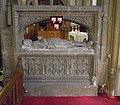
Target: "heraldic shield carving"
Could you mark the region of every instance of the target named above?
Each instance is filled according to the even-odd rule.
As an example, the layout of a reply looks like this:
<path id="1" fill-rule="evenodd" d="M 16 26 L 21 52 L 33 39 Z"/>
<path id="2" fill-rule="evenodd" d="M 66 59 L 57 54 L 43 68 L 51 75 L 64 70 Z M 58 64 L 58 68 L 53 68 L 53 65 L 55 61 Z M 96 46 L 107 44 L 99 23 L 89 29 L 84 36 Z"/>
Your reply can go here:
<path id="1" fill-rule="evenodd" d="M 50 16 L 50 24 L 55 31 L 57 31 L 61 29 L 63 21 L 63 16 Z"/>

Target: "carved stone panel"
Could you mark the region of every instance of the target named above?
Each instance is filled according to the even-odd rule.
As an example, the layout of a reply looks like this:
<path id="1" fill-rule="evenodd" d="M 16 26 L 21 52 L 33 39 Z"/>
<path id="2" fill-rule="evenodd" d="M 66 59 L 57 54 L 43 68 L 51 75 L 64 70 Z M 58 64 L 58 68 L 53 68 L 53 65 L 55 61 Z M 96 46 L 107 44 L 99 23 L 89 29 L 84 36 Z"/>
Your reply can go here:
<path id="1" fill-rule="evenodd" d="M 47 66 L 46 64 L 47 68 L 47 74 L 50 75 L 65 75 L 66 73 L 66 65 L 67 67 L 66 62 L 66 58 L 59 57 L 55 58 L 57 57 L 51 57 L 47 58 Z"/>
<path id="2" fill-rule="evenodd" d="M 71 90 L 71 89 L 69 88 L 74 87 L 73 89 L 74 91 L 76 86 L 78 89 L 83 88 L 83 90 L 88 88 L 89 90 L 91 86 L 93 87 L 92 79 L 94 71 L 94 65 L 92 65 L 94 55 L 79 55 L 78 53 L 77 57 L 75 54 L 65 54 L 67 53 L 62 54 L 60 51 L 58 55 L 53 53 L 56 53 L 54 52 L 50 53 L 52 52 L 36 53 L 32 53 L 21 54 L 23 67 L 25 76 L 24 81 L 26 84 L 30 95 L 41 95 L 41 93 L 38 93 L 38 94 L 32 91 L 36 91 L 36 88 L 38 88 L 37 91 L 41 91 L 41 87 L 45 87 L 48 88 L 44 90 L 45 94 L 49 95 L 49 92 L 46 92 L 51 88 L 49 87 L 54 87 L 56 88 L 59 87 L 58 90 L 54 89 L 54 91 L 52 91 L 52 94 L 60 95 L 62 93 L 56 93 L 56 90 L 57 92 L 61 89 L 61 85 L 64 89 L 66 87 L 68 88 L 64 90 L 63 95 L 66 90 L 67 92 Z M 89 94 L 88 92 L 83 95 L 88 94 L 93 95 L 94 93 L 95 92 L 90 93 Z M 74 94 L 73 90 L 72 92 L 70 92 L 70 94 Z M 79 96 L 81 93 L 83 92 L 79 92 Z M 94 87 L 95 89 L 97 88 L 95 87 Z M 66 93 L 65 93 L 65 94 L 69 95 Z M 95 91 L 96 94 L 96 89 Z"/>
<path id="3" fill-rule="evenodd" d="M 68 65 L 70 65 L 68 67 L 71 75 L 87 75 L 88 76 L 90 69 L 90 65 L 89 58 L 81 57 L 83 58 L 70 58 L 69 61 Z"/>
<path id="4" fill-rule="evenodd" d="M 45 60 L 44 62 L 45 59 L 41 57 L 37 58 L 38 57 L 24 57 L 23 60 L 23 66 L 25 74 L 26 75 L 44 75 L 45 73 L 44 64 Z"/>
<path id="5" fill-rule="evenodd" d="M 39 75 L 56 76 L 64 75 L 80 76 L 89 76 L 89 75 L 91 71 L 90 65 L 91 63 L 91 58 L 89 57 L 22 57 L 23 66 L 25 73 L 25 75 Z"/>

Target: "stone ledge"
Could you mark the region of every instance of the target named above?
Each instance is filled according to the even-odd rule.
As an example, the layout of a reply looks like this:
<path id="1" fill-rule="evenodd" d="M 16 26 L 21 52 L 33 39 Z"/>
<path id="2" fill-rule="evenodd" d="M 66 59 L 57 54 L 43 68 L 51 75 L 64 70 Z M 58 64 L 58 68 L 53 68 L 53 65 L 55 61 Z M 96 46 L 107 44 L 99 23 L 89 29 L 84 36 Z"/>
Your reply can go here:
<path id="1" fill-rule="evenodd" d="M 28 93 L 25 95 L 32 96 L 97 96 L 97 87 L 91 86 L 86 86 L 88 87 L 82 86 L 84 87 L 78 86 L 46 86 L 36 87 L 32 86 L 28 88 Z"/>

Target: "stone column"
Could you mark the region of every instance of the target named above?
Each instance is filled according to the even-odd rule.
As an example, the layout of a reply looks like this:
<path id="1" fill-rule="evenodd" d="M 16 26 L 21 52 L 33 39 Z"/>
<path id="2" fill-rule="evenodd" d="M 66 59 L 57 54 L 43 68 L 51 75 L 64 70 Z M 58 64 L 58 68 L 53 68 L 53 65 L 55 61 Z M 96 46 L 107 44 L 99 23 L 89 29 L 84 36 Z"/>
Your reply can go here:
<path id="1" fill-rule="evenodd" d="M 76 5 L 78 5 L 82 6 L 82 1 L 84 0 L 76 0 Z"/>
<path id="2" fill-rule="evenodd" d="M 7 26 L 11 26 L 12 24 L 12 3 L 9 1 L 6 6 L 6 20 Z"/>
<path id="3" fill-rule="evenodd" d="M 120 10 L 119 12 L 120 8 L 119 6 L 120 4 L 120 0 L 115 0 L 115 6 L 114 4 L 115 14 L 113 12 L 113 16 L 115 16 L 114 21 L 113 31 L 112 36 L 113 34 L 113 40 L 111 44 L 112 44 L 112 48 L 111 61 L 111 67 L 109 77 L 109 82 L 110 80 L 109 87 L 109 94 L 113 96 L 116 95 L 117 95 L 117 89 L 118 79 L 117 81 L 118 77 L 118 70 L 117 72 L 118 66 L 118 61 L 119 51 L 120 37 Z"/>
<path id="4" fill-rule="evenodd" d="M 19 45 L 20 42 L 19 42 L 20 39 L 19 38 L 22 37 L 20 36 L 20 32 L 19 32 L 19 14 L 16 12 L 14 13 L 14 34 L 15 34 L 15 46 L 16 48 L 15 48 L 15 52 L 19 52 L 20 46 Z M 16 57 L 15 59 L 17 59 Z M 20 36 L 20 37 L 19 37 Z"/>
<path id="5" fill-rule="evenodd" d="M 0 25 L 2 26 L 6 26 L 6 6 L 4 5 L 7 5 L 7 1 L 3 0 L 1 0 L 1 5 L 2 3 L 1 8 L 1 17 L 2 21 L 0 20 L 2 24 Z"/>
<path id="6" fill-rule="evenodd" d="M 53 0 L 50 0 L 50 5 L 53 5 Z"/>
<path id="7" fill-rule="evenodd" d="M 34 0 L 36 6 L 37 4 L 38 6 L 38 0 Z"/>
<path id="8" fill-rule="evenodd" d="M 92 1 L 90 0 L 83 0 L 83 5 L 86 6 L 90 6 Z"/>
<path id="9" fill-rule="evenodd" d="M 26 0 L 22 0 L 21 3 L 22 5 L 26 5 L 27 3 L 27 1 Z"/>
<path id="10" fill-rule="evenodd" d="M 120 96 L 120 43 L 119 45 L 119 54 L 118 67 L 118 81 L 117 92 L 117 96 Z"/>
<path id="11" fill-rule="evenodd" d="M 92 0 L 92 6 L 97 6 L 97 0 Z"/>
<path id="12" fill-rule="evenodd" d="M 75 5 L 75 0 L 69 0 L 68 4 L 71 5 Z"/>

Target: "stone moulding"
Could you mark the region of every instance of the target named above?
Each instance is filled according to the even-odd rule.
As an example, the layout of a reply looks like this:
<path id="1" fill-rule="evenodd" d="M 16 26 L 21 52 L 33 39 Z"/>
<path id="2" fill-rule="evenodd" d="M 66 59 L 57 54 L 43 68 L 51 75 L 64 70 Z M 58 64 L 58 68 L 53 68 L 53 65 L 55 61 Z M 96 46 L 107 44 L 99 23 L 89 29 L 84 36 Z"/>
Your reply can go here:
<path id="1" fill-rule="evenodd" d="M 71 12 L 74 11 L 72 12 L 77 11 L 81 12 L 79 11 L 86 12 L 84 11 L 92 12 L 90 11 L 95 12 L 99 11 L 100 7 L 98 6 L 94 7 L 86 6 L 80 6 L 82 7 L 78 6 L 62 6 L 58 5 L 60 6 L 54 5 L 55 6 L 41 5 L 37 5 L 33 6 L 27 5 L 22 6 L 20 5 L 15 5 L 14 8 L 15 11 L 24 11 L 22 12 L 27 11 L 46 11 L 44 12 L 51 11 L 49 12 L 54 11 L 63 11 Z"/>

